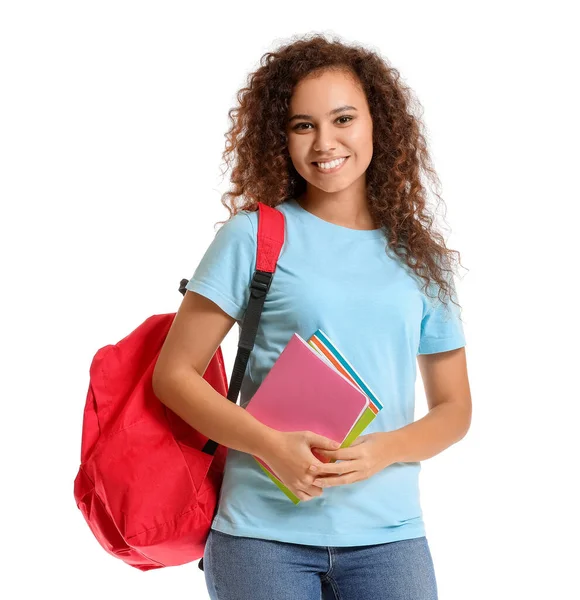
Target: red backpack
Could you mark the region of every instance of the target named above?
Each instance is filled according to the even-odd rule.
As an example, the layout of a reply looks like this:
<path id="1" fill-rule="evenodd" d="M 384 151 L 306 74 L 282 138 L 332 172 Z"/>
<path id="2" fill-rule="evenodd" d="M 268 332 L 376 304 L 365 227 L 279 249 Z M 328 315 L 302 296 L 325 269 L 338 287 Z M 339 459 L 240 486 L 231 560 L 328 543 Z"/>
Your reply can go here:
<path id="1" fill-rule="evenodd" d="M 176 313 L 151 316 L 117 344 L 102 347 L 94 356 L 90 369 L 90 380 L 83 418 L 80 467 L 74 481 L 75 501 L 95 537 L 107 552 L 141 571 L 184 564 L 200 558 L 199 568 L 203 570 L 203 555 L 205 544 L 216 509 L 223 476 L 227 448 L 202 435 L 163 404 L 152 392 L 152 375 L 159 354 Z M 221 346 L 217 349 L 202 377 L 220 393 L 236 404 L 248 360 L 253 347 L 259 321 L 284 240 L 284 217 L 280 211 L 259 202 L 256 270 L 250 285 L 250 297 L 239 339 L 237 355 L 228 388 Z M 179 290 L 185 296 L 187 279 L 182 279 Z"/>

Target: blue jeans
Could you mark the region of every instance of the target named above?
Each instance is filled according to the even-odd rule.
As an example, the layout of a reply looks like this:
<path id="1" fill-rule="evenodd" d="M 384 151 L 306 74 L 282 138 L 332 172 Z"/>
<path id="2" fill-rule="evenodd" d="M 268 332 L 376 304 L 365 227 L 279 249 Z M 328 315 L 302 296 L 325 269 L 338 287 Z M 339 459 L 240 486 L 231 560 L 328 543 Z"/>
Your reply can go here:
<path id="1" fill-rule="evenodd" d="M 431 554 L 426 537 L 415 538 L 375 545 L 344 547 L 311 546 L 230 535 L 211 529 L 207 540 L 204 553 L 204 570 L 207 587 L 211 600 L 437 600 L 437 587 Z"/>

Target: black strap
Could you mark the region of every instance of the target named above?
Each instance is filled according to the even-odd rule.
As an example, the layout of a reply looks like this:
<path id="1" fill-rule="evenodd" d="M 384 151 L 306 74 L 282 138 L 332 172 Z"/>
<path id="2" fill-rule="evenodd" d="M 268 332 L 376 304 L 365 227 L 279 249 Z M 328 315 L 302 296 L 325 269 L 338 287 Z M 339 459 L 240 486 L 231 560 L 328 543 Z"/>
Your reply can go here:
<path id="1" fill-rule="evenodd" d="M 236 403 L 251 352 L 254 346 L 256 335 L 266 296 L 271 284 L 273 273 L 256 270 L 251 281 L 249 301 L 243 320 L 238 345 L 238 349 L 228 389 L 227 398 L 234 403 Z M 208 439 L 202 451 L 213 456 L 218 446 L 218 442 Z M 181 279 L 179 290 L 185 296 L 187 279 Z M 199 569 L 203 571 L 203 556 L 198 563 Z"/>

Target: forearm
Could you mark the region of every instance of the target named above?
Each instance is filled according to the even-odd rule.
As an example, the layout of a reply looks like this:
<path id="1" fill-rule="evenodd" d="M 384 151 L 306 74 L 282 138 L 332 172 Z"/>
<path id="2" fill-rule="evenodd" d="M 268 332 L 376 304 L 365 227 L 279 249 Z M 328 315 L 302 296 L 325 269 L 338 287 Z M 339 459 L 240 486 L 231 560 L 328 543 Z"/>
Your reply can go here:
<path id="1" fill-rule="evenodd" d="M 424 417 L 397 430 L 389 432 L 387 437 L 390 450 L 395 454 L 395 458 L 392 462 L 418 462 L 431 458 L 458 441 L 464 437 L 469 428 L 471 420 L 471 409 L 451 402 L 444 402 L 434 407 Z"/>
<path id="2" fill-rule="evenodd" d="M 195 371 L 191 369 L 158 377 L 154 382 L 154 391 L 159 400 L 190 425 L 205 436 L 224 446 L 263 458 L 274 442 L 275 431 L 260 422 L 243 408 L 223 396 Z"/>

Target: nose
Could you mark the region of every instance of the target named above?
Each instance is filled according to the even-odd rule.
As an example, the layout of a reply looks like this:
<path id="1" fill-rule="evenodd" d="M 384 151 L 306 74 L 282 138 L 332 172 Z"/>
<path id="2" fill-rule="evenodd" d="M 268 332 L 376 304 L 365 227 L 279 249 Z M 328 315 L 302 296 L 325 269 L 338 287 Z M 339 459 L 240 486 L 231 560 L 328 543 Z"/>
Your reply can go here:
<path id="1" fill-rule="evenodd" d="M 313 149 L 317 152 L 331 151 L 336 149 L 336 142 L 331 127 L 320 126 L 318 129 L 318 132 L 315 138 L 314 143 Z"/>

